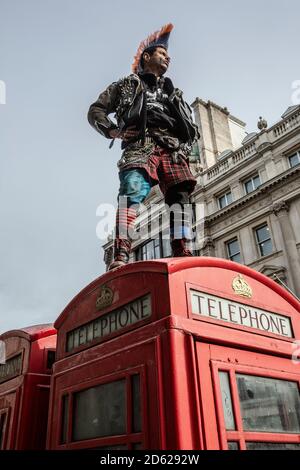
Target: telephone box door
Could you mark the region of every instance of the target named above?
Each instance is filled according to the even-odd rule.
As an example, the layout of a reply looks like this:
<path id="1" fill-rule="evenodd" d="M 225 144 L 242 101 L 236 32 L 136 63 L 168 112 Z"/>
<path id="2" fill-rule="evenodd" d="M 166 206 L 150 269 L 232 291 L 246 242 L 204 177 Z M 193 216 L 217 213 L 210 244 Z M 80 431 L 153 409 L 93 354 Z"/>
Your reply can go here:
<path id="1" fill-rule="evenodd" d="M 196 342 L 197 359 L 201 373 L 199 379 L 204 427 L 204 436 L 207 449 L 238 450 L 282 449 L 293 450 L 300 450 L 300 364 L 290 358 L 283 358 L 242 350 Z"/>

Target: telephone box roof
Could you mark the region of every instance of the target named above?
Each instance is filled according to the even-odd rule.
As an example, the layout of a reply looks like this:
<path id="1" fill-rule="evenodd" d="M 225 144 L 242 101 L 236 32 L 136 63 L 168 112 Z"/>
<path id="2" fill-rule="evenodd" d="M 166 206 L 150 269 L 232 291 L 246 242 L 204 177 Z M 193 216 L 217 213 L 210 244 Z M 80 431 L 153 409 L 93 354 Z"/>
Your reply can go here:
<path id="1" fill-rule="evenodd" d="M 8 331 L 0 335 L 0 341 L 10 337 L 21 337 L 31 342 L 48 336 L 55 335 L 57 332 L 53 325 L 54 324 L 41 324 L 37 325 L 34 325 L 13 330 Z"/>
<path id="2" fill-rule="evenodd" d="M 170 275 L 180 271 L 195 268 L 213 268 L 229 270 L 239 274 L 243 274 L 263 284 L 278 294 L 296 309 L 300 314 L 300 304 L 298 300 L 285 289 L 268 277 L 261 273 L 241 264 L 220 258 L 212 257 L 186 257 L 184 258 L 167 258 L 148 261 L 141 261 L 128 264 L 120 268 L 113 270 L 107 272 L 93 281 L 85 287 L 72 299 L 59 316 L 54 324 L 55 328 L 59 328 L 62 324 L 72 308 L 80 302 L 90 292 L 99 286 L 110 282 L 121 277 L 129 275 L 149 272 L 152 273 L 160 273 Z"/>

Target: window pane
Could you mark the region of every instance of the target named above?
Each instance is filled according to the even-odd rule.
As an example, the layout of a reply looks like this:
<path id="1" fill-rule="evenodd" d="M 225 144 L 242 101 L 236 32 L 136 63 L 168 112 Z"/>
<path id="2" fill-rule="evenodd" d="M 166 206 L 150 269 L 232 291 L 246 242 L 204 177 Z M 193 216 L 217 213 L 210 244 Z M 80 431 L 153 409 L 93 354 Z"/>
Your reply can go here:
<path id="1" fill-rule="evenodd" d="M 300 162 L 299 154 L 297 153 L 289 157 L 290 165 L 292 167 L 293 167 L 299 164 Z"/>
<path id="2" fill-rule="evenodd" d="M 232 202 L 232 195 L 230 191 L 226 196 L 227 196 L 227 204 L 231 204 Z"/>
<path id="3" fill-rule="evenodd" d="M 68 416 L 69 396 L 65 394 L 62 398 L 62 405 L 61 424 L 61 437 L 60 442 L 61 444 L 65 444 L 67 440 L 67 436 L 68 420 L 69 422 Z"/>
<path id="4" fill-rule="evenodd" d="M 21 353 L 6 360 L 5 364 L 0 364 L 0 383 L 7 381 L 21 374 L 22 370 L 22 355 Z"/>
<path id="5" fill-rule="evenodd" d="M 159 247 L 160 246 L 160 242 L 159 238 L 155 238 L 154 241 L 154 245 L 155 247 Z"/>
<path id="6" fill-rule="evenodd" d="M 240 252 L 239 244 L 238 240 L 233 240 L 227 243 L 227 245 L 228 255 L 230 260 L 241 263 L 241 259 Z"/>
<path id="7" fill-rule="evenodd" d="M 270 239 L 270 234 L 269 227 L 266 225 L 264 225 L 256 230 L 258 242 L 261 242 Z"/>
<path id="8" fill-rule="evenodd" d="M 259 175 L 258 175 L 254 177 L 253 180 L 254 188 L 256 189 L 260 184 L 260 179 Z"/>
<path id="9" fill-rule="evenodd" d="M 200 155 L 199 146 L 197 142 L 193 144 L 190 155 L 192 157 L 198 157 L 198 159 Z"/>
<path id="10" fill-rule="evenodd" d="M 136 261 L 142 260 L 142 255 L 141 248 L 139 248 L 135 251 L 136 255 Z"/>
<path id="11" fill-rule="evenodd" d="M 154 249 L 154 244 L 152 239 L 150 242 L 146 244 L 146 253 L 147 251 L 146 258 L 147 260 L 151 260 L 155 258 Z"/>
<path id="12" fill-rule="evenodd" d="M 246 191 L 247 194 L 253 191 L 254 190 L 253 185 L 252 179 L 250 180 L 245 183 L 245 187 Z"/>
<path id="13" fill-rule="evenodd" d="M 246 445 L 247 450 L 300 450 L 300 444 L 294 443 L 290 443 L 260 442 L 247 442 Z"/>
<path id="14" fill-rule="evenodd" d="M 163 257 L 167 257 L 171 256 L 171 248 L 169 236 L 167 237 L 169 238 L 162 238 L 163 253 Z"/>
<path id="15" fill-rule="evenodd" d="M 221 209 L 225 207 L 226 205 L 226 200 L 225 195 L 219 198 L 219 206 Z"/>
<path id="16" fill-rule="evenodd" d="M 232 442 L 228 442 L 228 450 L 239 450 L 239 444 L 237 442 L 233 441 Z"/>
<path id="17" fill-rule="evenodd" d="M 232 196 L 231 192 L 229 192 L 218 198 L 219 203 L 219 207 L 222 208 L 226 207 L 228 205 L 232 202 Z"/>
<path id="18" fill-rule="evenodd" d="M 294 382 L 290 382 L 282 380 L 256 376 L 237 375 L 237 380 L 244 431 L 259 431 L 295 433 L 300 433 L 300 401 L 298 384 Z"/>
<path id="19" fill-rule="evenodd" d="M 242 263 L 240 253 L 239 253 L 237 254 L 236 254 L 230 257 L 230 260 L 235 262 Z"/>
<path id="20" fill-rule="evenodd" d="M 74 394 L 73 436 L 74 441 L 99 437 L 117 435 L 126 433 L 126 394 L 125 379 L 105 384 L 82 391 Z"/>
<path id="21" fill-rule="evenodd" d="M 230 242 L 228 242 L 228 247 L 229 255 L 232 256 L 239 253 L 240 252 L 238 240 L 234 240 Z"/>
<path id="22" fill-rule="evenodd" d="M 273 249 L 272 245 L 272 241 L 270 240 L 268 240 L 260 244 L 260 251 L 262 256 L 265 256 L 271 253 L 272 253 Z"/>
<path id="23" fill-rule="evenodd" d="M 159 238 L 154 240 L 154 245 L 155 259 L 161 258 L 162 257 L 160 247 L 160 242 Z"/>
<path id="24" fill-rule="evenodd" d="M 219 372 L 220 385 L 221 389 L 224 418 L 227 431 L 228 430 L 234 430 L 236 429 L 235 425 L 235 421 L 233 412 L 232 403 L 231 392 L 230 388 L 229 375 L 227 372 Z"/>
<path id="25" fill-rule="evenodd" d="M 132 404 L 133 416 L 133 420 L 132 424 L 133 432 L 140 432 L 141 430 L 141 406 L 140 385 L 140 375 L 133 375 L 132 378 L 132 398 L 133 402 Z"/>

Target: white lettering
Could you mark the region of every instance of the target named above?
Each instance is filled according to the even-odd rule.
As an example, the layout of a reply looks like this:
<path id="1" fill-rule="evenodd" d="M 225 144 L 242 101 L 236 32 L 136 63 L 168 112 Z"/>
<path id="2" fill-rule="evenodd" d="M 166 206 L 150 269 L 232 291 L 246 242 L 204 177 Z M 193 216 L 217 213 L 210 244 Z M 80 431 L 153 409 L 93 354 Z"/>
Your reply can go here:
<path id="1" fill-rule="evenodd" d="M 290 318 L 271 312 L 256 308 L 255 309 L 247 305 L 193 290 L 191 290 L 191 297 L 192 313 L 202 315 L 213 319 L 222 320 L 231 323 L 260 330 L 266 332 L 275 334 L 286 337 L 293 337 L 291 322 Z"/>
<path id="2" fill-rule="evenodd" d="M 151 316 L 151 297 L 149 294 L 116 310 L 108 313 L 87 324 L 81 326 L 67 333 L 67 350 L 69 352 L 78 347 L 88 343 L 97 338 L 103 338 L 121 330 L 131 325 L 138 323 Z"/>

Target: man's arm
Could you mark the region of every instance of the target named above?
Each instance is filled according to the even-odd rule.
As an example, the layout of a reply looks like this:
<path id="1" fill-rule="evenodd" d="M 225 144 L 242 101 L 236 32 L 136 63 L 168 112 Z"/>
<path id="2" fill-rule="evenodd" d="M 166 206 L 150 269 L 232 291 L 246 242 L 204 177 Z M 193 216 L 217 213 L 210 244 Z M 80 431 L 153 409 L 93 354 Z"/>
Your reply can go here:
<path id="1" fill-rule="evenodd" d="M 107 116 L 116 111 L 118 96 L 118 86 L 117 82 L 113 82 L 104 92 L 102 92 L 96 102 L 91 105 L 88 112 L 88 120 L 92 127 L 101 134 L 108 138 L 114 137 L 114 134 L 117 133 L 118 129 L 117 125 Z"/>

